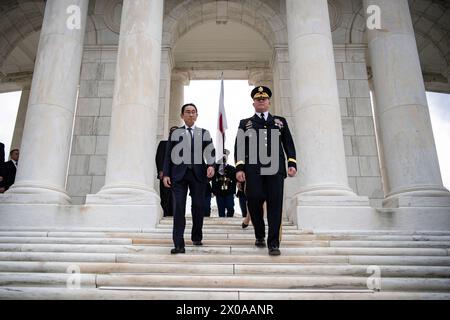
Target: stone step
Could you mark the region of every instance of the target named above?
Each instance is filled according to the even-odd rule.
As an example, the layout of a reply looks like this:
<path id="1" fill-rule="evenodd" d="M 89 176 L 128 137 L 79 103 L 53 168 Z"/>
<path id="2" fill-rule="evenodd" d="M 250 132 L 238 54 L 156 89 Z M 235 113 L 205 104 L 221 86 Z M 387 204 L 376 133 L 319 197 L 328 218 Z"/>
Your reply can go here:
<path id="1" fill-rule="evenodd" d="M 10 238 L 4 237 L 0 239 L 0 249 L 2 244 L 81 244 L 104 245 L 160 245 L 169 246 L 173 244 L 172 239 L 121 239 L 117 238 L 115 239 L 83 238 L 38 238 L 12 237 Z M 253 246 L 255 242 L 254 238 L 252 239 L 231 239 L 213 240 L 207 239 L 204 243 L 211 246 L 223 246 L 238 245 Z M 329 241 L 313 241 L 284 241 L 282 246 L 311 247 L 329 247 Z M 186 240 L 186 245 L 192 245 L 192 241 Z"/>
<path id="2" fill-rule="evenodd" d="M 240 224 L 238 225 L 219 225 L 213 224 L 215 225 L 205 225 L 203 226 L 203 230 L 222 230 L 229 231 L 242 230 L 242 226 Z M 172 224 L 158 224 L 156 229 L 167 229 L 172 230 L 173 226 Z M 282 227 L 283 231 L 288 230 L 298 230 L 298 227 L 293 225 L 283 225 Z M 187 223 L 186 226 L 187 230 L 192 228 L 192 224 Z M 266 231 L 267 229 L 267 223 L 266 225 Z"/>
<path id="3" fill-rule="evenodd" d="M 126 263 L 149 264 L 157 262 L 162 263 L 242 263 L 286 263 L 309 264 L 341 264 L 364 265 L 387 265 L 420 266 L 450 266 L 450 257 L 446 256 L 364 256 L 341 255 L 337 256 L 330 255 L 324 256 L 311 255 L 307 256 L 284 255 L 276 257 L 268 256 L 267 254 L 259 255 L 211 255 L 187 254 L 182 255 L 158 254 L 124 254 L 102 253 L 70 253 L 64 252 L 56 253 L 34 252 L 0 252 L 0 261 L 25 261 L 48 262 L 87 262 Z"/>
<path id="4" fill-rule="evenodd" d="M 50 261 L 73 262 L 109 262 L 113 263 L 116 262 L 116 254 L 98 253 L 54 253 L 32 252 L 0 252 L 0 261 L 39 261 L 43 262 Z"/>
<path id="5" fill-rule="evenodd" d="M 97 287 L 161 287 L 218 288 L 228 288 L 289 289 L 353 289 L 364 290 L 368 289 L 368 277 L 334 276 L 307 276 L 261 275 L 263 276 L 249 275 L 240 276 L 232 275 L 147 275 L 97 275 L 96 279 Z M 391 291 L 413 291 L 450 292 L 450 279 L 436 278 L 432 279 L 426 278 L 380 278 L 382 290 Z M 32 278 L 34 274 L 27 274 L 27 276 Z"/>
<path id="6" fill-rule="evenodd" d="M 236 226 L 241 226 L 241 224 L 244 218 L 243 217 L 233 218 L 219 218 L 216 217 L 212 218 L 204 218 L 203 223 L 204 226 L 211 226 L 215 225 L 219 226 L 229 226 L 227 225 Z M 159 221 L 160 226 L 161 225 L 173 225 L 173 219 L 171 218 L 165 218 Z M 295 226 L 292 222 L 285 220 L 282 221 L 283 226 Z M 192 225 L 192 219 L 190 218 L 186 218 L 186 224 Z M 267 219 L 265 219 L 266 224 L 267 223 Z"/>
<path id="7" fill-rule="evenodd" d="M 172 239 L 168 237 L 164 238 L 144 239 L 108 238 L 74 238 L 52 237 L 0 237 L 0 244 L 83 244 L 114 245 L 168 245 L 172 245 Z M 336 240 L 331 241 L 325 240 L 309 240 L 299 241 L 283 239 L 283 247 L 364 247 L 387 248 L 450 248 L 450 242 L 442 241 L 358 241 Z M 254 243 L 254 236 L 246 239 L 210 239 L 204 240 L 205 244 L 213 246 L 228 245 L 243 245 L 252 246 Z M 186 243 L 191 246 L 191 241 L 187 240 Z"/>
<path id="8" fill-rule="evenodd" d="M 17 286 L 56 287 L 66 287 L 67 284 L 71 285 L 74 279 L 74 275 L 70 274 L 58 273 L 6 273 L 2 272 L 0 275 L 0 286 Z M 76 275 L 78 278 L 82 288 L 96 288 L 96 275 L 92 274 L 82 274 L 80 275 Z"/>
<path id="9" fill-rule="evenodd" d="M 94 232 L 99 233 L 123 233 L 134 234 L 166 232 L 166 230 L 160 230 L 156 228 L 131 229 L 129 228 L 111 228 L 93 227 L 85 228 L 57 227 L 10 227 L 0 227 L 0 232 L 39 232 L 43 234 L 53 232 L 65 232 L 88 233 Z M 376 235 L 387 236 L 391 235 L 394 236 L 450 236 L 450 231 L 425 231 L 391 230 L 370 230 L 364 231 L 342 230 L 315 230 L 317 231 L 300 229 L 295 231 L 301 234 L 332 235 L 337 236 L 350 236 L 354 235 L 361 236 L 367 235 L 378 236 Z"/>
<path id="10" fill-rule="evenodd" d="M 423 236 L 421 235 L 428 236 L 450 236 L 450 231 L 427 231 L 405 230 L 315 230 L 314 233 L 320 235 L 395 235 L 404 235 Z"/>
<path id="11" fill-rule="evenodd" d="M 443 292 L 438 293 L 418 292 L 371 292 L 367 290 L 260 290 L 251 289 L 229 290 L 203 290 L 196 288 L 147 288 L 139 290 L 133 290 L 130 288 L 119 288 L 115 290 L 84 289 L 47 288 L 25 287 L 0 287 L 0 299 L 5 300 L 109 300 L 198 300 L 202 301 L 213 300 L 450 300 L 450 294 Z"/>
<path id="12" fill-rule="evenodd" d="M 103 239 L 112 239 L 114 238 L 126 240 L 133 239 L 172 239 L 172 232 L 144 233 L 109 233 L 87 232 L 17 232 L 13 231 L 11 232 L 0 232 L 0 242 L 7 242 L 7 238 L 56 238 L 79 239 L 80 243 L 82 238 Z M 283 241 L 295 240 L 296 241 L 321 240 L 330 241 L 406 241 L 439 242 L 450 242 L 450 236 L 403 236 L 381 235 L 341 235 L 293 234 L 283 234 Z M 240 240 L 243 239 L 249 239 L 254 240 L 254 233 L 253 232 L 225 233 L 213 233 L 207 235 L 209 240 L 232 239 Z M 188 239 L 190 231 L 186 229 L 185 236 Z"/>
<path id="13" fill-rule="evenodd" d="M 283 239 L 282 242 L 282 247 L 340 247 L 347 248 L 345 247 L 362 248 L 443 248 L 445 249 L 450 248 L 450 242 L 436 241 L 431 242 L 427 241 L 349 241 L 340 241 L 336 240 L 332 241 L 322 240 L 311 240 L 299 241 Z M 254 237 L 247 239 L 227 239 L 219 240 L 207 239 L 203 240 L 204 244 L 212 246 L 229 245 L 243 245 L 252 246 L 255 241 Z M 172 239 L 133 239 L 132 243 L 135 245 L 143 245 L 172 244 Z M 192 244 L 192 242 L 186 239 L 186 244 Z M 2 242 L 0 238 L 0 243 Z"/>
<path id="14" fill-rule="evenodd" d="M 355 276 L 364 277 L 372 274 L 367 265 L 314 264 L 306 265 L 302 264 L 246 263 L 223 263 L 219 264 L 211 262 L 207 264 L 201 263 L 156 263 L 142 264 L 120 263 L 79 263 L 75 264 L 72 262 L 32 262 L 0 261 L 0 272 L 41 273 L 68 273 L 75 269 L 84 274 L 194 274 L 229 275 L 233 274 L 238 275 L 242 274 L 255 275 L 267 274 L 290 275 L 309 275 L 313 276 L 334 275 Z M 377 266 L 382 277 L 416 277 L 439 278 L 450 277 L 450 267 L 420 266 Z"/>
<path id="15" fill-rule="evenodd" d="M 0 273 L 0 286 L 13 286 L 64 287 L 77 284 L 77 277 L 82 288 L 123 287 L 143 288 L 150 287 L 170 287 L 177 288 L 181 287 L 194 288 L 218 288 L 239 289 L 243 288 L 262 289 L 340 289 L 367 290 L 369 278 L 365 277 L 337 276 L 289 276 L 279 275 L 275 276 L 267 275 L 258 276 L 254 275 L 129 275 L 104 275 L 84 274 L 78 275 L 50 273 Z M 450 279 L 436 278 L 380 278 L 380 284 L 383 291 L 413 291 L 450 292 Z"/>
<path id="16" fill-rule="evenodd" d="M 155 246 L 147 245 L 108 245 L 86 244 L 0 244 L 0 252 L 68 252 L 91 253 L 125 253 L 160 254 L 169 253 L 172 245 L 159 245 Z M 428 248 L 378 248 L 372 247 L 368 248 L 346 247 L 338 248 L 340 247 L 306 247 L 302 248 L 296 247 L 282 247 L 282 254 L 285 255 L 395 255 L 400 256 L 404 255 L 409 256 L 449 256 L 450 249 Z M 208 245 L 208 241 L 204 241 L 205 246 L 195 247 L 187 245 L 186 250 L 191 253 L 202 254 L 267 254 L 267 249 L 256 248 L 254 245 Z"/>
<path id="17" fill-rule="evenodd" d="M 80 238 L 46 237 L 0 237 L 0 244 L 5 244 L 9 243 L 14 244 L 88 244 L 111 245 L 133 245 L 133 239 L 117 238 Z"/>
<path id="18" fill-rule="evenodd" d="M 450 266 L 450 257 L 439 256 L 433 257 L 395 256 L 380 256 L 376 257 L 370 256 L 285 256 L 272 257 L 267 255 L 252 256 L 244 255 L 218 255 L 214 256 L 204 255 L 197 255 L 189 254 L 173 256 L 161 255 L 163 256 L 120 254 L 117 257 L 117 262 L 130 263 L 151 263 L 155 261 L 163 262 L 193 263 L 191 262 L 210 263 L 208 262 L 220 263 L 286 263 L 309 264 L 341 264 L 364 265 L 383 265 L 418 266 Z"/>
<path id="19" fill-rule="evenodd" d="M 446 248 L 444 249 L 450 248 L 450 242 L 444 241 L 390 241 L 340 241 L 337 240 L 333 241 L 328 241 L 330 247 L 353 247 L 376 248 Z"/>

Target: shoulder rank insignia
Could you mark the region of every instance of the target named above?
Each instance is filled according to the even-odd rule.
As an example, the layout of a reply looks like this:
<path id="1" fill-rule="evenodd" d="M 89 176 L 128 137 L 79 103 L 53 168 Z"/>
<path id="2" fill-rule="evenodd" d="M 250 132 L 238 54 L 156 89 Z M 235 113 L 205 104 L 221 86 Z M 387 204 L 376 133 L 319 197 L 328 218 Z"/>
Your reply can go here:
<path id="1" fill-rule="evenodd" d="M 246 124 L 246 128 L 247 130 L 253 128 L 253 124 L 251 120 L 249 120 Z"/>
<path id="2" fill-rule="evenodd" d="M 279 129 L 283 129 L 284 125 L 282 121 L 283 120 L 277 119 L 273 120 L 275 121 L 275 127 L 276 125 Z"/>

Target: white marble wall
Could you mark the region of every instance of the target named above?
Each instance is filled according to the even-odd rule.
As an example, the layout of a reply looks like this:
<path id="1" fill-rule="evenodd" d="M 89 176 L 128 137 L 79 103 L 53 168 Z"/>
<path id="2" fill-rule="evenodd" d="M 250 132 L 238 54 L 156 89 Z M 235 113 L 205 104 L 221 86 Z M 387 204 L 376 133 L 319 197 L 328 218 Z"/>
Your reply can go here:
<path id="1" fill-rule="evenodd" d="M 335 52 L 336 68 L 342 120 L 347 167 L 350 187 L 360 196 L 368 196 L 373 207 L 381 207 L 384 196 L 382 183 L 373 116 L 368 79 L 365 54 L 366 46 L 335 46 Z"/>
<path id="2" fill-rule="evenodd" d="M 87 48 L 84 53 L 82 65 L 79 94 L 74 130 L 67 185 L 67 190 L 74 204 L 84 204 L 86 195 L 97 193 L 104 184 L 111 116 L 112 99 L 114 84 L 114 75 L 116 63 L 117 49 L 113 48 L 99 48 Z"/>

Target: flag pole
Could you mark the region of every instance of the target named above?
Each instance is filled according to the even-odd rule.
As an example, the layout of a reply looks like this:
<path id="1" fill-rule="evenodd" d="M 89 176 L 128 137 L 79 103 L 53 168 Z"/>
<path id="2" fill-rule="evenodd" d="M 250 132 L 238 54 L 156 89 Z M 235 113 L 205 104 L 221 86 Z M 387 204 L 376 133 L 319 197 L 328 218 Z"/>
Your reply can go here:
<path id="1" fill-rule="evenodd" d="M 221 76 L 221 85 L 219 103 L 219 107 L 217 127 L 217 134 L 216 136 L 218 140 L 218 144 L 223 143 L 220 147 L 218 145 L 216 160 L 221 163 L 223 163 L 223 157 L 225 153 L 226 148 L 225 147 L 225 138 L 226 140 L 225 132 L 227 129 L 227 122 L 225 109 L 224 102 L 224 74 L 222 71 Z"/>

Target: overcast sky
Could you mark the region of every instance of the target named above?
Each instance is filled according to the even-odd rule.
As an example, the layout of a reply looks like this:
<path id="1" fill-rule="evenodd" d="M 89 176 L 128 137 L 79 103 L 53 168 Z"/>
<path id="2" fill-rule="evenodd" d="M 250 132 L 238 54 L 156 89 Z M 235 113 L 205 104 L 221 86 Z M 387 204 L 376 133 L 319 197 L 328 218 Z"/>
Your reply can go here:
<path id="1" fill-rule="evenodd" d="M 445 187 L 450 188 L 450 95 L 445 94 L 427 93 L 434 134 L 436 142 L 441 170 Z M 191 102 L 197 105 L 199 111 L 198 126 L 208 129 L 215 140 L 219 101 L 220 87 L 220 80 L 217 81 L 191 81 L 189 86 L 185 87 L 185 103 Z M 239 120 L 254 115 L 250 93 L 253 87 L 249 87 L 247 81 L 225 81 L 225 106 L 228 123 L 226 146 L 232 153 L 234 146 L 234 140 L 236 136 Z M 9 153 L 17 110 L 20 100 L 20 92 L 0 94 L 0 141 L 5 144 L 5 154 Z"/>

